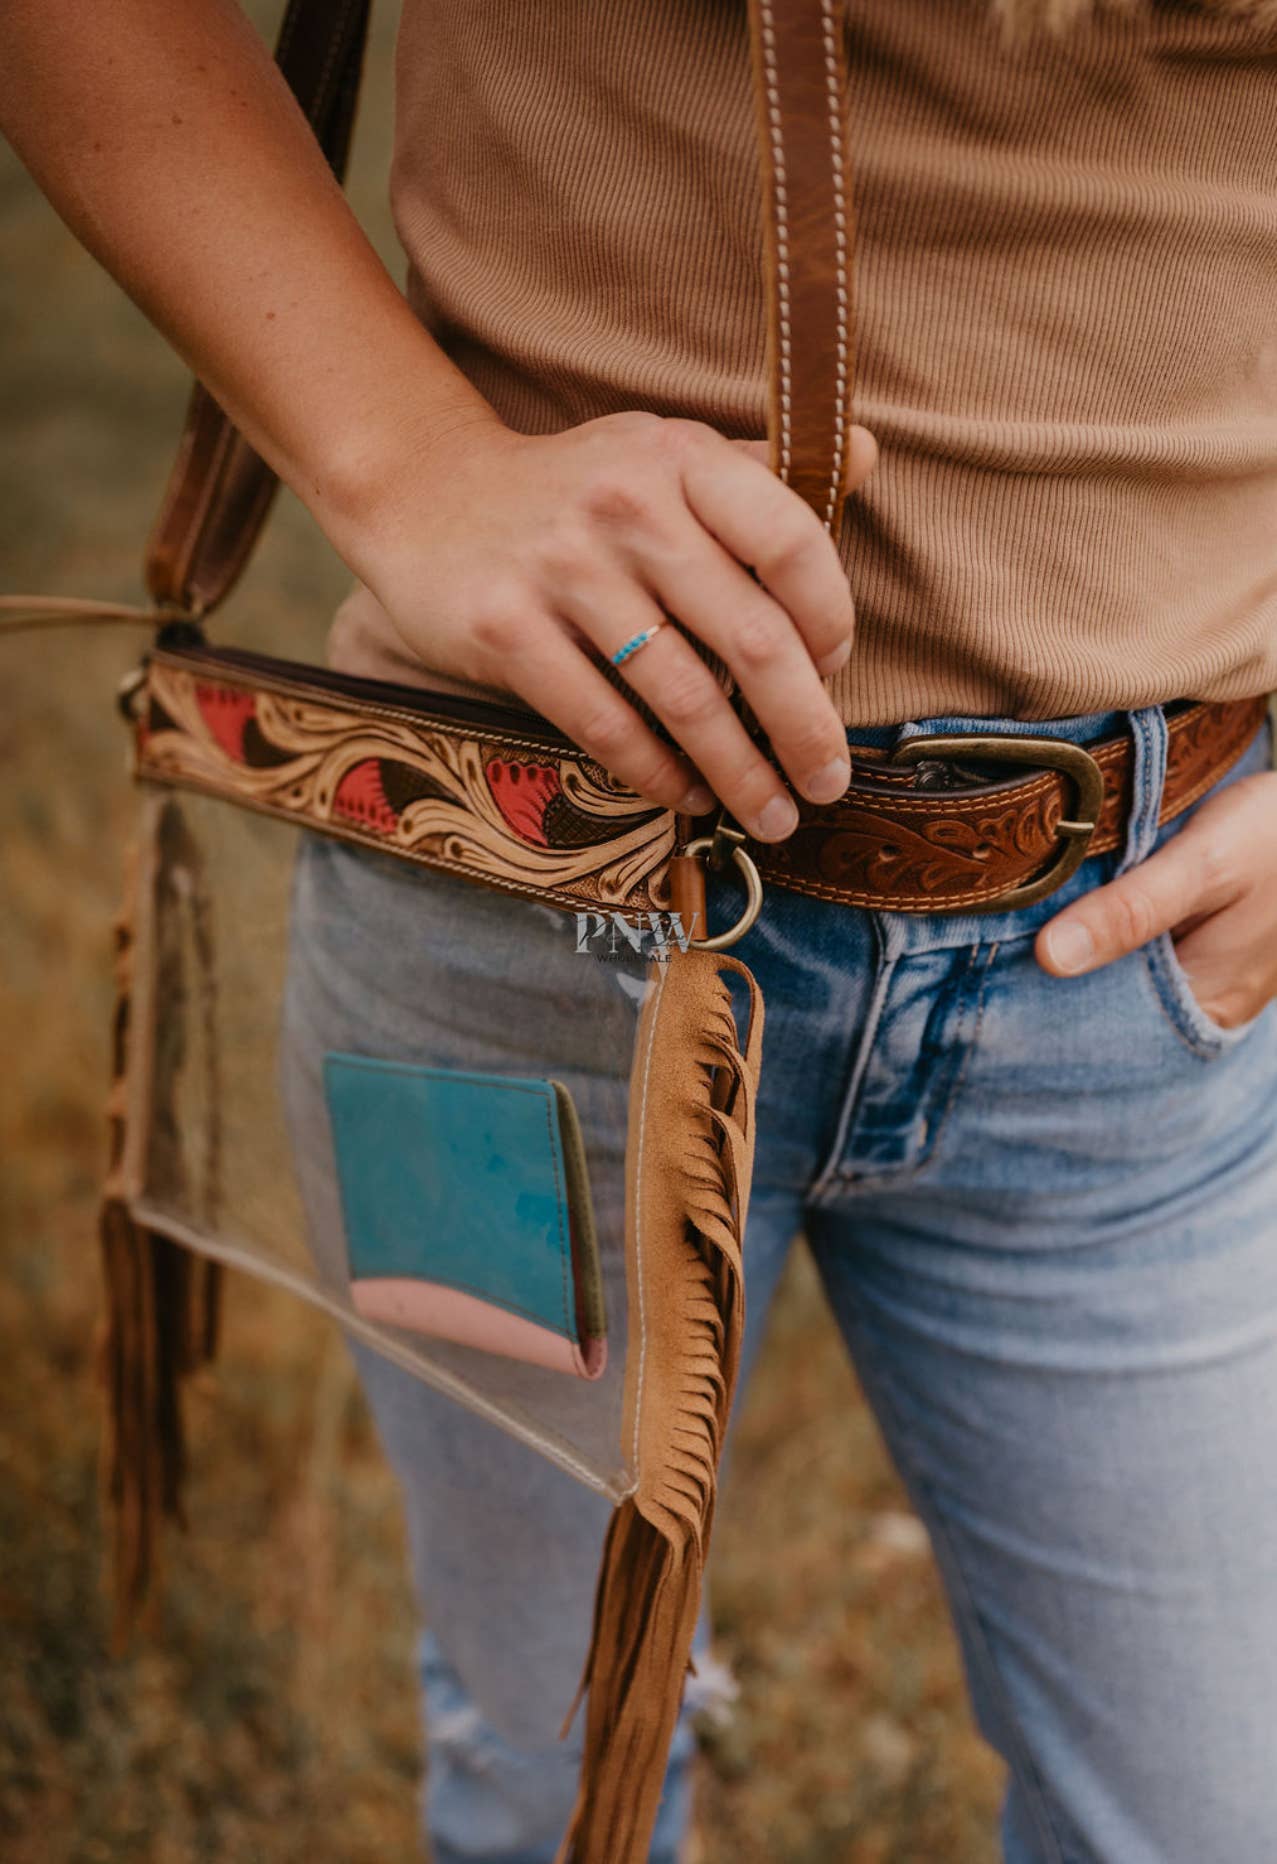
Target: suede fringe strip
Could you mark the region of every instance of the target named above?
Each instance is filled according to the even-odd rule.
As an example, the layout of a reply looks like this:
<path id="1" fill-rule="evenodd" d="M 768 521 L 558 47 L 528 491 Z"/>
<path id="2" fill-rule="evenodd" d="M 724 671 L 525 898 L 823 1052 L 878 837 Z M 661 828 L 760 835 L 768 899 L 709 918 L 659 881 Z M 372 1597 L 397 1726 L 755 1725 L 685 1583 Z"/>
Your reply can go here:
<path id="1" fill-rule="evenodd" d="M 175 1184 L 182 1169 L 172 1114 L 173 1090 L 181 1064 L 185 998 L 180 903 L 192 906 L 193 945 L 200 971 L 208 1090 L 216 1092 L 216 1054 L 212 1029 L 211 954 L 194 850 L 179 810 L 171 802 L 148 810 L 147 831 L 129 855 L 124 904 L 116 924 L 116 999 L 112 1033 L 112 1084 L 108 1100 L 109 1168 L 98 1222 L 106 1306 L 100 1365 L 108 1405 L 103 1474 L 115 1608 L 114 1635 L 117 1649 L 152 1598 L 165 1518 L 183 1523 L 182 1488 L 186 1465 L 181 1397 L 182 1381 L 212 1359 L 217 1349 L 221 1269 L 135 1220 L 130 1205 L 140 1172 L 161 1183 Z M 214 1198 L 218 1165 L 214 1098 L 204 1166 L 206 1204 Z M 157 1042 L 156 1000 L 164 1005 L 164 1039 Z"/>
<path id="2" fill-rule="evenodd" d="M 749 1196 L 762 1026 L 762 999 L 750 972 L 735 959 L 693 949 L 652 965 L 633 1067 L 627 1152 L 627 1326 L 625 1416 L 637 1473 L 635 1490 L 612 1515 L 596 1589 L 593 1633 L 581 1687 L 586 1696 L 585 1750 L 577 1802 L 558 1864 L 645 1864 L 690 1657 L 713 1518 L 717 1471 L 735 1385 L 744 1315 L 742 1243 Z M 725 975 L 732 971 L 746 982 L 750 1017 L 742 1048 Z"/>

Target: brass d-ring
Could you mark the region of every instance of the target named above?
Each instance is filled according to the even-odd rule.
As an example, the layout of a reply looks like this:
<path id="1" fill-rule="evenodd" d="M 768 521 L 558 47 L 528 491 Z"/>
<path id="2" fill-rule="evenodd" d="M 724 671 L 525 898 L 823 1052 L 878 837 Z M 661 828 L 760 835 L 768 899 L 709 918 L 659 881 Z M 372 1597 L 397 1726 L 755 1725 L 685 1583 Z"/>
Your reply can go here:
<path id="1" fill-rule="evenodd" d="M 760 913 L 764 895 L 763 884 L 757 866 L 739 840 L 732 838 L 731 856 L 744 878 L 747 890 L 747 900 L 742 914 L 732 926 L 719 935 L 688 939 L 688 943 L 694 948 L 712 951 L 724 950 L 735 944 L 752 928 Z M 715 837 L 707 834 L 689 843 L 684 852 L 688 856 L 707 855 L 714 845 Z"/>

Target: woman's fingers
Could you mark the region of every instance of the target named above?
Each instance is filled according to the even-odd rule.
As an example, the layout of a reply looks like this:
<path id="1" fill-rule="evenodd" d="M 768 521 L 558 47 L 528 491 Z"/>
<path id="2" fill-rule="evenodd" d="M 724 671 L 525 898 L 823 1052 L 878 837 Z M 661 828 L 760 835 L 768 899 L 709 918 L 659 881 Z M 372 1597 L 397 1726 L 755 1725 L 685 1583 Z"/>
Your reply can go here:
<path id="1" fill-rule="evenodd" d="M 870 431 L 859 425 L 853 425 L 849 431 L 849 454 L 847 472 L 847 485 L 849 492 L 858 489 L 876 468 L 879 455 L 877 442 Z"/>
<path id="2" fill-rule="evenodd" d="M 1209 825 L 1235 811 L 1245 798 L 1244 784 L 1239 784 L 1226 795 L 1228 807 L 1220 813 L 1216 802 L 1205 806 L 1177 835 L 1139 864 L 1101 887 L 1096 887 L 1052 918 L 1037 936 L 1035 952 L 1044 969 L 1065 977 L 1093 970 L 1140 948 L 1154 937 L 1174 929 L 1191 918 L 1215 914 L 1235 900 L 1242 886 L 1234 864 L 1221 858 L 1221 849 Z"/>
<path id="3" fill-rule="evenodd" d="M 485 624 L 490 644 L 501 651 L 507 685 L 625 785 L 663 807 L 701 815 L 713 806 L 713 794 L 678 749 L 664 744 L 558 623 L 545 616 L 492 618 Z"/>
<path id="4" fill-rule="evenodd" d="M 768 738 L 779 761 L 797 789 L 815 803 L 832 802 L 845 791 L 851 773 L 844 728 L 824 686 L 807 644 L 786 610 L 703 528 L 686 517 L 675 529 L 669 547 L 652 551 L 643 565 L 658 600 L 726 662 Z M 687 749 L 710 775 L 700 744 L 688 742 Z"/>
<path id="5" fill-rule="evenodd" d="M 766 442 L 730 442 L 696 422 L 663 422 L 657 457 L 677 466 L 676 483 L 662 493 L 659 476 L 640 469 L 630 481 L 601 473 L 580 515 L 563 509 L 539 541 L 542 601 L 608 657 L 668 615 L 723 659 L 765 733 L 783 773 L 812 802 L 832 802 L 845 790 L 850 774 L 845 729 L 821 680 L 849 655 L 854 613 L 848 582 L 833 541 L 816 515 L 768 469 Z M 626 679 L 749 833 L 763 840 L 781 839 L 795 827 L 798 814 L 778 772 L 747 734 L 719 685 L 682 632 L 666 627 L 625 664 Z M 856 429 L 852 472 L 862 478 L 877 456 L 871 437 Z"/>
<path id="6" fill-rule="evenodd" d="M 647 642 L 623 661 L 623 677 L 669 730 L 714 791 L 749 834 L 766 841 L 781 839 L 795 827 L 798 814 L 779 774 L 751 740 L 718 681 L 679 628 L 667 622 L 660 607 L 629 579 L 620 575 L 578 588 L 561 602 L 565 617 L 610 660 L 620 648 L 655 626 L 657 630 Z M 808 660 L 807 670 L 822 704 L 828 704 Z M 788 629 L 797 658 L 807 658 Z"/>
<path id="7" fill-rule="evenodd" d="M 767 467 L 763 443 L 725 444 L 710 429 L 679 422 L 683 495 L 694 516 L 739 563 L 749 566 L 792 620 L 819 671 L 825 677 L 846 663 L 855 622 L 849 583 L 834 542 L 815 513 Z M 852 429 L 851 485 L 860 483 L 876 461 L 876 445 L 865 429 Z"/>
<path id="8" fill-rule="evenodd" d="M 736 561 L 750 569 L 787 614 L 822 677 L 837 671 L 850 655 L 855 616 L 849 583 L 828 533 L 807 505 L 757 462 L 728 452 L 728 467 L 716 463 L 710 470 L 689 464 L 684 477 L 686 499 L 694 517 Z"/>

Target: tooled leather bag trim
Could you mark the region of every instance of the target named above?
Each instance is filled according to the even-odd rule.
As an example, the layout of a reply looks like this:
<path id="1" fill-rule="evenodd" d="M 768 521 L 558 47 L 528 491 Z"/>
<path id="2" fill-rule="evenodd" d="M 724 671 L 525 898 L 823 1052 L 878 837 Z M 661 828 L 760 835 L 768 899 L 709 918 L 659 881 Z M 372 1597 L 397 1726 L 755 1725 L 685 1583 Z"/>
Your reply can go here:
<path id="1" fill-rule="evenodd" d="M 429 867 L 567 908 L 659 910 L 667 903 L 667 865 L 674 848 L 674 816 L 632 793 L 573 747 L 544 737 L 461 725 L 416 708 L 341 699 L 307 684 L 211 666 L 208 657 L 157 652 L 148 663 L 145 685 L 134 700 L 134 772 L 141 779 L 199 791 Z"/>

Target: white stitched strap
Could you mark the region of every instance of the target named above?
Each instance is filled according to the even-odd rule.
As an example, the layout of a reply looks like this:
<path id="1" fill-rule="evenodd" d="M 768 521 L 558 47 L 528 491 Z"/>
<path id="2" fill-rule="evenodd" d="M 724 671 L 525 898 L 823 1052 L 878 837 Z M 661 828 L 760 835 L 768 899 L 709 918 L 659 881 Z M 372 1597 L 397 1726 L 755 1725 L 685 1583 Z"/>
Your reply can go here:
<path id="1" fill-rule="evenodd" d="M 760 0 L 760 34 L 763 51 L 765 88 L 774 169 L 775 225 L 779 327 L 778 339 L 780 446 L 779 476 L 787 482 L 791 463 L 792 360 L 790 314 L 787 186 L 783 134 L 783 123 L 777 79 L 775 28 L 770 0 Z"/>
<path id="2" fill-rule="evenodd" d="M 827 95 L 829 110 L 836 246 L 837 356 L 835 379 L 835 435 L 829 494 L 824 516 L 826 528 L 831 528 L 841 486 L 850 420 L 848 400 L 848 373 L 849 308 L 847 282 L 848 225 L 844 183 L 844 133 L 841 117 L 841 100 L 838 80 L 837 33 L 840 19 L 833 0 L 822 0 Z"/>

